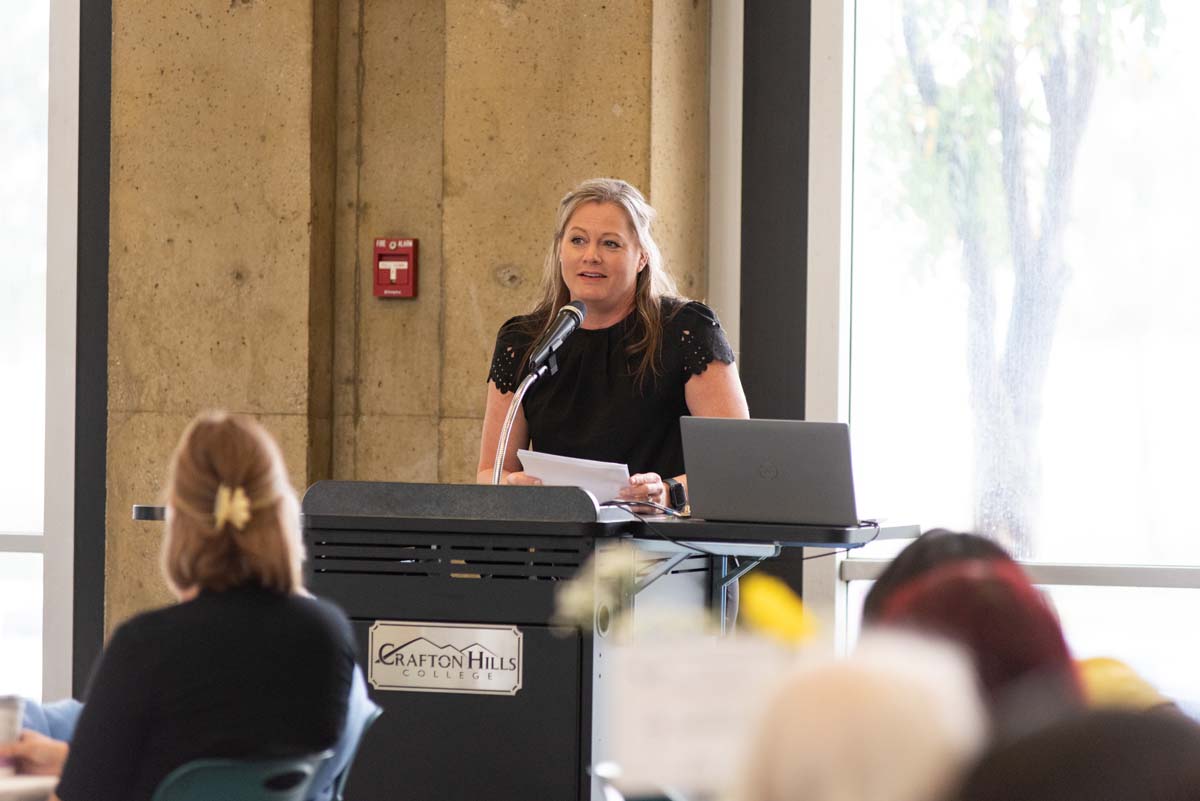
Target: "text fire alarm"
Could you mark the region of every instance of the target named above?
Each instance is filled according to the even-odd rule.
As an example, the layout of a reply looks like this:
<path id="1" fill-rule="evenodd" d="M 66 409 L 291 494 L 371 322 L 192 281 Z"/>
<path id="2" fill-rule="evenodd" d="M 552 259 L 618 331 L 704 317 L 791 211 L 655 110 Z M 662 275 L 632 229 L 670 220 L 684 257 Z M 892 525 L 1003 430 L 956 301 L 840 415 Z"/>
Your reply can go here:
<path id="1" fill-rule="evenodd" d="M 377 238 L 374 242 L 374 296 L 382 298 L 412 298 L 416 296 L 417 282 L 417 239 Z"/>

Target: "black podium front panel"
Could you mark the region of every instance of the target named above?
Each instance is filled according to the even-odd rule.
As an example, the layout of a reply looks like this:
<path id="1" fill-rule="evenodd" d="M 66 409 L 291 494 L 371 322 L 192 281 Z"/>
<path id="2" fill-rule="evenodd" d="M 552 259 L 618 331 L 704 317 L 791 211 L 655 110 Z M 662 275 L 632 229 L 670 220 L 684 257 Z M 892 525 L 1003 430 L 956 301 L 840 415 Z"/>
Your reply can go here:
<path id="1" fill-rule="evenodd" d="M 363 671 L 371 677 L 373 662 L 387 657 L 370 652 L 371 629 L 378 624 L 497 626 L 519 630 L 523 649 L 521 687 L 512 696 L 368 687 L 372 699 L 383 708 L 383 715 L 362 742 L 345 795 L 353 801 L 459 801 L 535 799 L 575 800 L 590 797 L 592 642 L 575 629 L 562 634 L 550 630 L 557 587 L 576 575 L 593 550 L 598 527 L 590 501 L 577 491 L 532 496 L 484 487 L 329 483 L 315 485 L 306 496 L 304 526 L 309 584 L 314 593 L 337 602 L 353 620 Z M 499 522 L 482 516 L 491 513 L 503 516 L 512 499 L 543 498 L 559 504 L 558 514 L 567 520 L 550 520 L 544 504 L 519 503 Z"/>
<path id="2" fill-rule="evenodd" d="M 636 518 L 603 519 L 589 495 L 575 488 L 499 487 L 332 482 L 320 482 L 309 489 L 302 505 L 308 587 L 339 604 L 353 621 L 371 698 L 385 711 L 366 737 L 351 772 L 346 796 L 351 801 L 593 801 L 602 798 L 587 769 L 607 741 L 593 709 L 606 692 L 599 658 L 601 638 L 572 629 L 564 636 L 551 629 L 557 591 L 614 538 L 640 529 Z M 470 660 L 498 630 L 511 639 L 497 653 L 521 641 L 521 681 L 500 689 L 440 684 L 430 692 L 433 676 L 396 675 L 396 655 Z M 652 553 L 644 566 L 621 568 L 655 573 L 653 590 L 643 601 L 680 585 L 693 603 L 706 603 L 710 561 L 697 556 L 680 560 Z M 397 637 L 378 640 L 372 654 L 372 630 Z M 435 681 L 459 681 L 444 675 Z"/>
<path id="3" fill-rule="evenodd" d="M 351 774 L 346 796 L 351 801 L 448 801 L 490 799 L 580 799 L 583 768 L 580 762 L 582 639 L 578 633 L 563 637 L 544 626 L 520 626 L 524 641 L 524 673 L 522 690 L 511 697 L 412 692 L 371 691 L 371 698 L 384 709 L 383 717 L 364 742 Z M 368 643 L 368 630 L 375 620 L 353 620 L 359 644 Z M 363 665 L 373 656 L 362 650 L 359 655 Z"/>

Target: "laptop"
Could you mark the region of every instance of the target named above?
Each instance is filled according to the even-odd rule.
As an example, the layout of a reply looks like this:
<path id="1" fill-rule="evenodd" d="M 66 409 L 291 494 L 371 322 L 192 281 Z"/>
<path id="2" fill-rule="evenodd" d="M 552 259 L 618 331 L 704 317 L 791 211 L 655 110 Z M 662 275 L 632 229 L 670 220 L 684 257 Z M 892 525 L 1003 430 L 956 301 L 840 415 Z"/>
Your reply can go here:
<path id="1" fill-rule="evenodd" d="M 847 424 L 782 420 L 685 417 L 681 417 L 681 431 L 691 513 L 695 517 L 711 521 L 776 523 L 838 527 L 859 527 L 860 521 L 857 515 L 851 467 L 849 430 Z"/>

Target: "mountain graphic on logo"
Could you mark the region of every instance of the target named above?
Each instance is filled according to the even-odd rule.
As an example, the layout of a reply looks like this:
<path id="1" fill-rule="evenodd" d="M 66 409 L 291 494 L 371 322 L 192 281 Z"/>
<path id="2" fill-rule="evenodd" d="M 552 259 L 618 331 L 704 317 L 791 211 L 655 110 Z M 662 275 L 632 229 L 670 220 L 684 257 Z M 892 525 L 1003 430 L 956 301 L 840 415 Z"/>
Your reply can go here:
<path id="1" fill-rule="evenodd" d="M 451 644 L 440 645 L 423 636 L 415 638 L 396 647 L 395 651 L 401 651 L 417 643 L 424 642 L 435 650 L 443 652 L 448 651 L 453 651 L 461 654 L 465 654 L 471 652 L 477 653 L 481 651 L 498 658 L 497 654 L 479 643 L 473 643 L 463 648 L 459 648 Z"/>

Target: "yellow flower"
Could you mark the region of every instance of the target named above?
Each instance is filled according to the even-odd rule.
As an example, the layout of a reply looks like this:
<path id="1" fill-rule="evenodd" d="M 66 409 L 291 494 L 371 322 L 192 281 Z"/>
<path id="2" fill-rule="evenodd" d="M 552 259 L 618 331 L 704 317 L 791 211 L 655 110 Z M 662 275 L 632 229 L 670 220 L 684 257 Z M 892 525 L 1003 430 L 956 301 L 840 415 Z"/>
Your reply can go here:
<path id="1" fill-rule="evenodd" d="M 755 630 L 762 634 L 789 644 L 800 644 L 810 639 L 817 633 L 818 625 L 816 620 L 806 609 L 801 599 L 781 579 L 765 574 L 755 573 L 742 579 L 740 591 L 740 617 Z"/>
<path id="2" fill-rule="evenodd" d="M 1096 708 L 1120 708 L 1143 710 L 1172 703 L 1171 699 L 1163 695 L 1125 663 L 1111 658 L 1095 657 L 1078 661 L 1076 665 L 1089 706 Z"/>

